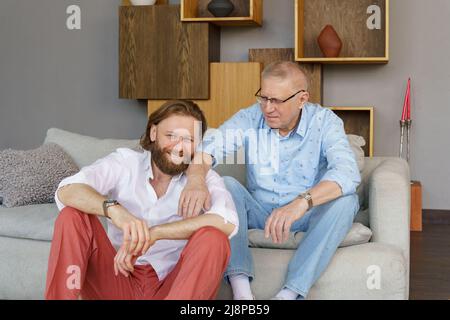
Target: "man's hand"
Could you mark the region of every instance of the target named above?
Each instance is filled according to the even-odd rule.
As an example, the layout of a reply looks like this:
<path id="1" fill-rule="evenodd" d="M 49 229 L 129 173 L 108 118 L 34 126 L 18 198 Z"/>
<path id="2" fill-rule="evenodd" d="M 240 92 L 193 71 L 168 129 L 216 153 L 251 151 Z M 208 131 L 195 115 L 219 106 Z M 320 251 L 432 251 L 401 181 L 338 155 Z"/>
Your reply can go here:
<path id="1" fill-rule="evenodd" d="M 182 192 L 179 200 L 178 209 L 178 215 L 183 217 L 184 219 L 198 216 L 201 213 L 202 209 L 209 210 L 211 206 L 210 194 L 206 184 L 206 181 L 204 177 L 198 175 L 194 176 L 190 175 L 188 179 L 187 183 Z"/>
<path id="2" fill-rule="evenodd" d="M 110 212 L 110 216 L 113 224 L 123 231 L 123 239 L 124 249 L 126 249 L 128 253 L 134 256 L 145 254 L 152 244 L 151 235 L 147 224 L 144 220 L 138 219 L 121 206 L 114 206 L 109 208 Z"/>
<path id="3" fill-rule="evenodd" d="M 114 259 L 114 269 L 116 277 L 120 271 L 124 276 L 128 277 L 130 272 L 134 272 L 134 265 L 139 255 L 135 255 L 128 252 L 130 251 L 128 247 L 129 245 L 124 242 L 121 247 L 118 251 Z M 156 228 L 149 228 L 148 231 L 150 236 L 149 247 L 151 247 L 158 239 L 156 233 Z M 142 254 L 144 254 L 148 249 L 144 252 L 143 250 Z"/>
<path id="4" fill-rule="evenodd" d="M 118 251 L 114 259 L 114 271 L 116 276 L 120 273 L 124 275 L 126 277 L 128 277 L 130 273 L 134 272 L 134 264 L 139 256 L 134 256 L 131 254 L 127 253 L 128 250 L 123 244 L 120 249 Z"/>
<path id="5" fill-rule="evenodd" d="M 293 223 L 303 217 L 309 207 L 305 199 L 297 199 L 285 206 L 274 210 L 266 221 L 265 230 L 265 237 L 267 238 L 271 237 L 274 243 L 283 243 L 287 241 L 289 237 L 290 230 Z"/>

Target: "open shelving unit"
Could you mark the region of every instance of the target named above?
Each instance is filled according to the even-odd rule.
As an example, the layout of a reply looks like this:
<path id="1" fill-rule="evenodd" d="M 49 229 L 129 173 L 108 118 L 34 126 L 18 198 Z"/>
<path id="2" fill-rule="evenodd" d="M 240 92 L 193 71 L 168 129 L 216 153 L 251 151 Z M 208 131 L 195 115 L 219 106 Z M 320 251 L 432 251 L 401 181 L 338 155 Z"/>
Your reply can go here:
<path id="1" fill-rule="evenodd" d="M 366 141 L 366 145 L 362 148 L 366 156 L 370 157 L 374 157 L 374 107 L 329 107 L 333 112 L 343 120 L 346 133 L 356 135 L 362 136 Z"/>
<path id="2" fill-rule="evenodd" d="M 304 63 L 357 64 L 388 63 L 389 59 L 389 0 L 295 0 L 295 60 Z M 322 30 L 328 23 L 335 28 L 343 43 L 343 47 L 340 56 L 336 58 L 328 58 L 324 57 L 317 43 L 317 38 Z M 371 16 L 367 9 L 373 5 L 379 6 L 381 13 L 381 29 L 368 29 L 366 20 Z"/>
<path id="3" fill-rule="evenodd" d="M 222 26 L 253 26 L 257 27 L 262 26 L 263 8 L 262 0 L 231 0 L 235 6 L 235 10 L 227 17 L 215 17 L 207 10 L 207 6 L 210 1 L 208 0 L 181 0 L 181 21 L 186 22 L 207 22 Z"/>

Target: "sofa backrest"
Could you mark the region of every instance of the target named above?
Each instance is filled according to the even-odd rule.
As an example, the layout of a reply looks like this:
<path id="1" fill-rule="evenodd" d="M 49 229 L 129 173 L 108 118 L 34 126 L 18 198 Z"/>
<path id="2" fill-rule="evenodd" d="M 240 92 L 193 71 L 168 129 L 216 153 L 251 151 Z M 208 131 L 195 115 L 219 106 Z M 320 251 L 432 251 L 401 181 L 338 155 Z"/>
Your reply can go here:
<path id="1" fill-rule="evenodd" d="M 101 139 L 83 135 L 55 128 L 50 128 L 47 133 L 44 143 L 55 143 L 62 147 L 73 159 L 79 168 L 89 165 L 96 161 L 97 159 L 102 158 L 116 150 L 116 149 L 121 147 L 135 149 L 139 149 L 139 139 L 134 140 L 118 139 Z"/>

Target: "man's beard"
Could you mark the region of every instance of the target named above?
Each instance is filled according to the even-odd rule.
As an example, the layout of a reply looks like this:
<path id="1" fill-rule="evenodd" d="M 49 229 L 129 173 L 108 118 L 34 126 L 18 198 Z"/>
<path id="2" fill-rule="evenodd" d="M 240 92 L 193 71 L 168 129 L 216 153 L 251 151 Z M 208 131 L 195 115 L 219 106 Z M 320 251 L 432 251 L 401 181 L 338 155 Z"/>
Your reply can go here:
<path id="1" fill-rule="evenodd" d="M 171 176 L 175 176 L 180 174 L 187 170 L 189 163 L 185 163 L 188 161 L 184 161 L 180 164 L 176 164 L 170 160 L 170 150 L 166 148 L 161 148 L 157 145 L 157 141 L 150 144 L 151 159 L 155 164 L 163 173 Z"/>

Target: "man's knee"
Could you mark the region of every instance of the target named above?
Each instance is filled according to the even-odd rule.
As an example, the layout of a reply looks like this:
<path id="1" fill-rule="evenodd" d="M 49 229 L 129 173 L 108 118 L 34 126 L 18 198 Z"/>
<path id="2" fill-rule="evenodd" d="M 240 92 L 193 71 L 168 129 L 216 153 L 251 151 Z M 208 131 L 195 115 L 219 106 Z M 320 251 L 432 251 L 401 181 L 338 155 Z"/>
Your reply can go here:
<path id="1" fill-rule="evenodd" d="M 208 227 L 203 227 L 197 230 L 193 235 L 191 240 L 197 241 L 201 244 L 200 246 L 200 250 L 205 250 L 211 252 L 217 251 L 221 253 L 226 256 L 230 255 L 230 245 L 229 240 L 226 234 L 217 228 L 210 226 L 206 226 Z"/>
<path id="2" fill-rule="evenodd" d="M 69 206 L 65 206 L 60 212 L 55 222 L 55 227 L 60 227 L 64 225 L 73 225 L 81 222 L 86 214 L 79 210 Z"/>
<path id="3" fill-rule="evenodd" d="M 233 191 L 237 191 L 238 192 L 243 188 L 245 188 L 238 180 L 233 177 L 229 176 L 228 176 L 223 177 L 223 178 L 225 185 L 229 192 L 233 193 Z"/>
<path id="4" fill-rule="evenodd" d="M 335 200 L 335 205 L 337 205 L 341 208 L 340 212 L 343 216 L 347 216 L 352 219 L 355 217 L 359 209 L 359 199 L 357 194 L 353 194 L 349 195 L 343 196 Z"/>

